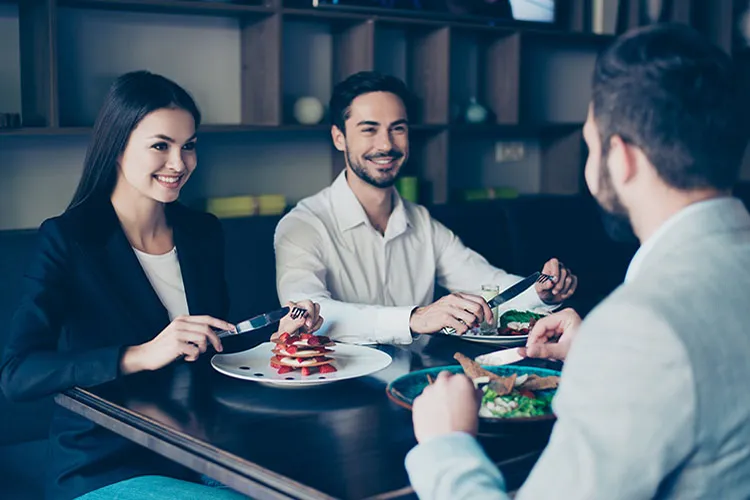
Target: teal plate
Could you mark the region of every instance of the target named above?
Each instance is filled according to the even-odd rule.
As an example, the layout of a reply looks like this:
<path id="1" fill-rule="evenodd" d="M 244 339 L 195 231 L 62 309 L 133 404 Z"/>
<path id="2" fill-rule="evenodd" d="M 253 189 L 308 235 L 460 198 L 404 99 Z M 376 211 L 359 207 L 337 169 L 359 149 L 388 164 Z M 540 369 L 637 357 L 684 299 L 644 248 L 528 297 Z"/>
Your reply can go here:
<path id="1" fill-rule="evenodd" d="M 429 385 L 428 374 L 434 379 L 442 371 L 448 371 L 454 373 L 464 373 L 461 365 L 451 365 L 420 370 L 402 376 L 391 382 L 386 388 L 387 396 L 398 405 L 411 410 L 414 399 L 421 394 L 425 387 Z M 483 366 L 483 368 L 501 376 L 509 376 L 514 373 L 518 375 L 529 374 L 534 374 L 541 377 L 562 375 L 559 371 L 536 367 L 512 365 L 504 366 Z M 480 424 L 486 426 L 529 423 L 534 422 L 551 422 L 555 420 L 555 414 L 551 413 L 543 416 L 506 418 L 502 417 L 480 417 Z M 541 394 L 553 393 L 557 390 L 540 391 Z"/>

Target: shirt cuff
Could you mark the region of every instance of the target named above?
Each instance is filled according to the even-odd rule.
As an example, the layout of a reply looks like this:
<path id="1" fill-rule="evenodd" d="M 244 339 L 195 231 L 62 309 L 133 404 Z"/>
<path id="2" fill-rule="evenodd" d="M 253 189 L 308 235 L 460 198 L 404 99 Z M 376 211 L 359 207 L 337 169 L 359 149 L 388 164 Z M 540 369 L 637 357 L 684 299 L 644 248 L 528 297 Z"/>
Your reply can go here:
<path id="1" fill-rule="evenodd" d="M 404 307 L 384 307 L 377 312 L 375 330 L 379 342 L 398 344 L 409 344 L 413 341 L 409 324 L 412 310 L 417 306 L 408 306 Z"/>
<path id="2" fill-rule="evenodd" d="M 487 456 L 482 448 L 474 437 L 464 432 L 454 432 L 454 433 L 433 438 L 414 447 L 406 456 L 405 465 L 411 484 L 420 498 L 450 498 L 469 489 L 477 493 L 479 489 L 487 488 L 487 493 L 492 492 L 491 499 L 505 491 L 505 483 L 501 473 Z"/>

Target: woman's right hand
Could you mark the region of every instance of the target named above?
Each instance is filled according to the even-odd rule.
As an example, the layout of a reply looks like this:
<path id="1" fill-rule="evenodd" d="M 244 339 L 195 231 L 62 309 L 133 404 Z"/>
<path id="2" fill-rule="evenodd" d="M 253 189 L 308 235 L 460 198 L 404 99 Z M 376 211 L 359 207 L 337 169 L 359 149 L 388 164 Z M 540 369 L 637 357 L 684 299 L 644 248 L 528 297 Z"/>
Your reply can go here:
<path id="1" fill-rule="evenodd" d="M 122 375 L 148 370 L 157 370 L 183 356 L 186 361 L 193 362 L 208 349 L 209 342 L 218 353 L 223 350 L 220 339 L 211 327 L 221 330 L 235 330 L 234 325 L 210 316 L 178 316 L 161 332 L 152 340 L 140 345 L 130 347 L 125 351 L 120 364 Z"/>

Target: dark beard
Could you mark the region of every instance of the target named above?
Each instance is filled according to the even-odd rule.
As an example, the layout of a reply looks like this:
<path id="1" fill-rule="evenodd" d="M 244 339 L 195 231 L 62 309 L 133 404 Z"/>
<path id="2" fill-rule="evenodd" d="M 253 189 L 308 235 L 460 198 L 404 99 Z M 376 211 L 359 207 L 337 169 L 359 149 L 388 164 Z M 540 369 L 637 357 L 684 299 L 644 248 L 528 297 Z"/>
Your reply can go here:
<path id="1" fill-rule="evenodd" d="M 600 161 L 601 169 L 599 184 L 598 196 L 595 197 L 600 210 L 600 215 L 605 231 L 609 237 L 616 242 L 630 244 L 639 244 L 639 240 L 635 234 L 626 208 L 622 203 L 617 194 L 612 183 L 606 154 L 603 154 Z"/>
<path id="2" fill-rule="evenodd" d="M 375 187 L 382 188 L 388 188 L 393 186 L 397 179 L 397 175 L 395 175 L 389 179 L 379 181 L 370 176 L 365 167 L 361 163 L 351 156 L 348 147 L 345 150 L 348 164 L 356 175 L 365 182 Z M 373 155 L 373 158 L 388 156 L 397 160 L 403 157 L 403 153 L 393 150 L 385 154 Z"/>
<path id="3" fill-rule="evenodd" d="M 605 231 L 610 239 L 618 243 L 633 244 L 639 244 L 639 241 L 634 232 L 628 216 L 609 211 L 599 204 L 600 215 Z"/>

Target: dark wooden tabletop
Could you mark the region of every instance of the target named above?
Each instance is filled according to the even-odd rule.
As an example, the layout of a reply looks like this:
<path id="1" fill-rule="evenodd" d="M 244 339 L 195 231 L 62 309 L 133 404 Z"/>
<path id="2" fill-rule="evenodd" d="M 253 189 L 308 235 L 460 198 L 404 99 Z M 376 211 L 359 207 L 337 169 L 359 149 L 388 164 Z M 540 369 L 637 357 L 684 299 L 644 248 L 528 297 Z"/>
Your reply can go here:
<path id="1" fill-rule="evenodd" d="M 393 357 L 393 363 L 387 368 L 369 377 L 303 389 L 272 388 L 222 375 L 212 369 L 207 356 L 193 364 L 179 363 L 157 372 L 137 374 L 89 390 L 73 389 L 56 397 L 59 404 L 94 421 L 107 428 L 254 498 L 343 499 L 377 499 L 414 498 L 404 466 L 404 457 L 415 444 L 410 411 L 396 405 L 387 398 L 385 390 L 387 383 L 410 371 L 456 363 L 452 356 L 458 351 L 472 357 L 498 348 L 442 336 L 422 336 L 409 346 L 379 346 Z M 548 441 L 551 424 L 527 424 L 504 430 L 504 435 L 480 435 L 480 442 L 504 473 L 510 489 L 519 487 Z M 234 352 L 252 347 L 269 336 L 262 332 L 227 340 L 224 352 Z M 547 362 L 525 361 L 521 363 L 560 368 Z"/>

